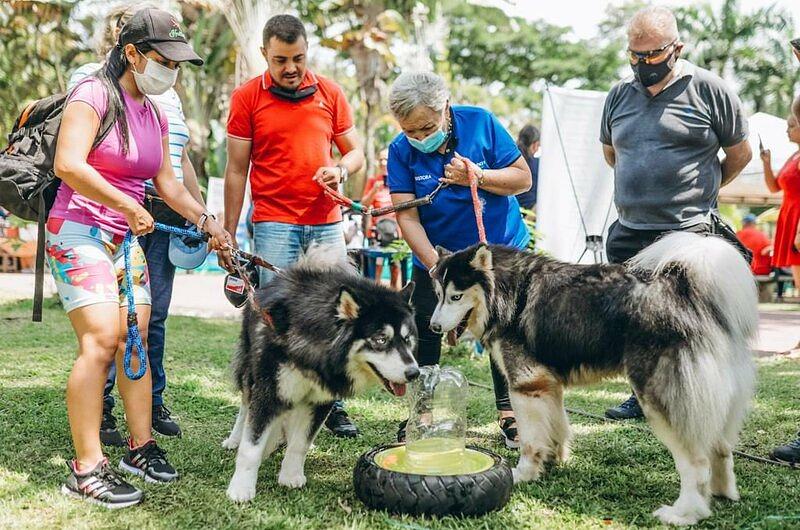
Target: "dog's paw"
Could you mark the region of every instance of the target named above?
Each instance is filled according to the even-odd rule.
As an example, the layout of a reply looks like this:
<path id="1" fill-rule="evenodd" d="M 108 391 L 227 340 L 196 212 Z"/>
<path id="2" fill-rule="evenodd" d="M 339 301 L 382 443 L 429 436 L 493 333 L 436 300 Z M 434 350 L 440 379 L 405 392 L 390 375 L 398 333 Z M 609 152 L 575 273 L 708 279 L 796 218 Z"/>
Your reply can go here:
<path id="1" fill-rule="evenodd" d="M 521 470 L 517 467 L 512 469 L 513 484 L 515 484 L 538 480 L 540 473 L 538 472 L 534 472 L 529 469 Z"/>
<path id="2" fill-rule="evenodd" d="M 714 497 L 730 499 L 729 500 L 733 501 L 740 501 L 740 495 L 736 486 L 730 486 L 726 485 L 723 487 L 716 487 L 712 486 L 711 492 Z"/>
<path id="3" fill-rule="evenodd" d="M 230 436 L 224 440 L 221 444 L 223 448 L 231 450 L 237 449 L 240 443 L 240 438 Z"/>
<path id="4" fill-rule="evenodd" d="M 289 488 L 301 488 L 305 485 L 307 480 L 304 474 L 300 473 L 290 473 L 281 471 L 278 477 L 278 483 L 283 486 Z"/>
<path id="5" fill-rule="evenodd" d="M 698 506 L 694 508 L 687 508 L 675 506 L 671 506 L 663 505 L 652 513 L 657 518 L 664 524 L 679 526 L 685 526 L 697 524 L 701 520 L 711 515 L 710 508 Z"/>
<path id="6" fill-rule="evenodd" d="M 234 502 L 241 503 L 248 502 L 254 498 L 256 489 L 255 487 L 255 483 L 247 483 L 246 481 L 238 480 L 234 478 L 229 485 L 226 494 Z"/>

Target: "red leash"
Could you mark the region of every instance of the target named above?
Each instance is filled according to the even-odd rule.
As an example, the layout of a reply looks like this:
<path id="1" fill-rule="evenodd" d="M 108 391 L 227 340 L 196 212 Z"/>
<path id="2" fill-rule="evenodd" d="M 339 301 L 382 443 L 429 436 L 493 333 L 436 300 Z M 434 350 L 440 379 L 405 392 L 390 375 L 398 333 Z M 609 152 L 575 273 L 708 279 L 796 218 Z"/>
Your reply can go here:
<path id="1" fill-rule="evenodd" d="M 478 178 L 475 174 L 472 164 L 466 162 L 467 169 L 467 173 L 470 185 L 470 188 L 477 227 L 479 237 L 479 241 L 483 244 L 487 244 L 487 242 L 483 220 L 482 211 L 483 206 L 478 195 Z"/>

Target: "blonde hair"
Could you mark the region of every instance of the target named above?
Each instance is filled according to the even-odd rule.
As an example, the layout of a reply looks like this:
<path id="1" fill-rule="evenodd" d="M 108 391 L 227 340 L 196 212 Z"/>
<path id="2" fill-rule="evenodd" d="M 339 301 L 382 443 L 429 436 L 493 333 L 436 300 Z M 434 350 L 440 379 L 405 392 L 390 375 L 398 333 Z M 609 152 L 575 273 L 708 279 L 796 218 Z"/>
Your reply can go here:
<path id="1" fill-rule="evenodd" d="M 648 37 L 657 36 L 662 36 L 666 40 L 674 40 L 678 39 L 678 32 L 677 21 L 672 11 L 664 7 L 651 6 L 642 9 L 635 13 L 628 24 L 627 31 L 629 40 L 637 40 Z"/>

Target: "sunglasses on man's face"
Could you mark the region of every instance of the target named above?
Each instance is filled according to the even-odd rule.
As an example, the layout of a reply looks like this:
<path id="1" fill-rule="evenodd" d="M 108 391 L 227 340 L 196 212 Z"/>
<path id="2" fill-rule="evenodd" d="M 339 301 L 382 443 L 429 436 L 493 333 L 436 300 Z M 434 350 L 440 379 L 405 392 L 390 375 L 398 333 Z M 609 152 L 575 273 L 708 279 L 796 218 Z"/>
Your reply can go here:
<path id="1" fill-rule="evenodd" d="M 635 66 L 640 61 L 650 64 L 658 63 L 665 59 L 668 54 L 668 50 L 678 42 L 675 40 L 658 49 L 641 52 L 631 50 L 630 47 L 627 51 L 630 63 Z"/>

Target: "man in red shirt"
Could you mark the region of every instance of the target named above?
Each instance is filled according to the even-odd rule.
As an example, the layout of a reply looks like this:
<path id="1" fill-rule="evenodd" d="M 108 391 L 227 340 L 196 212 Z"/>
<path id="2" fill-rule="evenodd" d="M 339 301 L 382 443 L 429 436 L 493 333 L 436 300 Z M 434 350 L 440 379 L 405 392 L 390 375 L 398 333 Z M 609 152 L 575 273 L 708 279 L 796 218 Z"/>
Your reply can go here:
<path id="1" fill-rule="evenodd" d="M 249 172 L 249 179 L 254 208 L 253 216 L 255 252 L 271 263 L 281 268 L 289 266 L 314 242 L 341 247 L 341 253 L 346 254 L 340 207 L 325 195 L 316 180 L 335 188 L 351 174 L 360 170 L 364 162 L 364 154 L 353 124 L 352 111 L 341 88 L 333 81 L 307 69 L 307 36 L 302 22 L 292 15 L 277 15 L 268 20 L 264 28 L 262 53 L 268 64 L 268 71 L 238 87 L 232 94 L 227 127 L 227 162 L 224 178 L 225 228 L 235 234 L 242 207 Z M 338 402 L 325 423 L 336 435 L 352 437 L 358 432 Z M 225 269 L 232 270 L 231 255 L 221 254 L 220 260 Z M 259 272 L 262 286 L 271 279 L 271 272 L 263 269 Z M 337 161 L 332 158 L 333 144 L 343 156 Z"/>
<path id="2" fill-rule="evenodd" d="M 772 246 L 768 236 L 761 231 L 756 226 L 756 216 L 752 214 L 748 214 L 744 216 L 742 229 L 738 231 L 736 235 L 745 247 L 752 252 L 751 269 L 754 275 L 768 275 L 772 272 L 771 257 Z"/>

